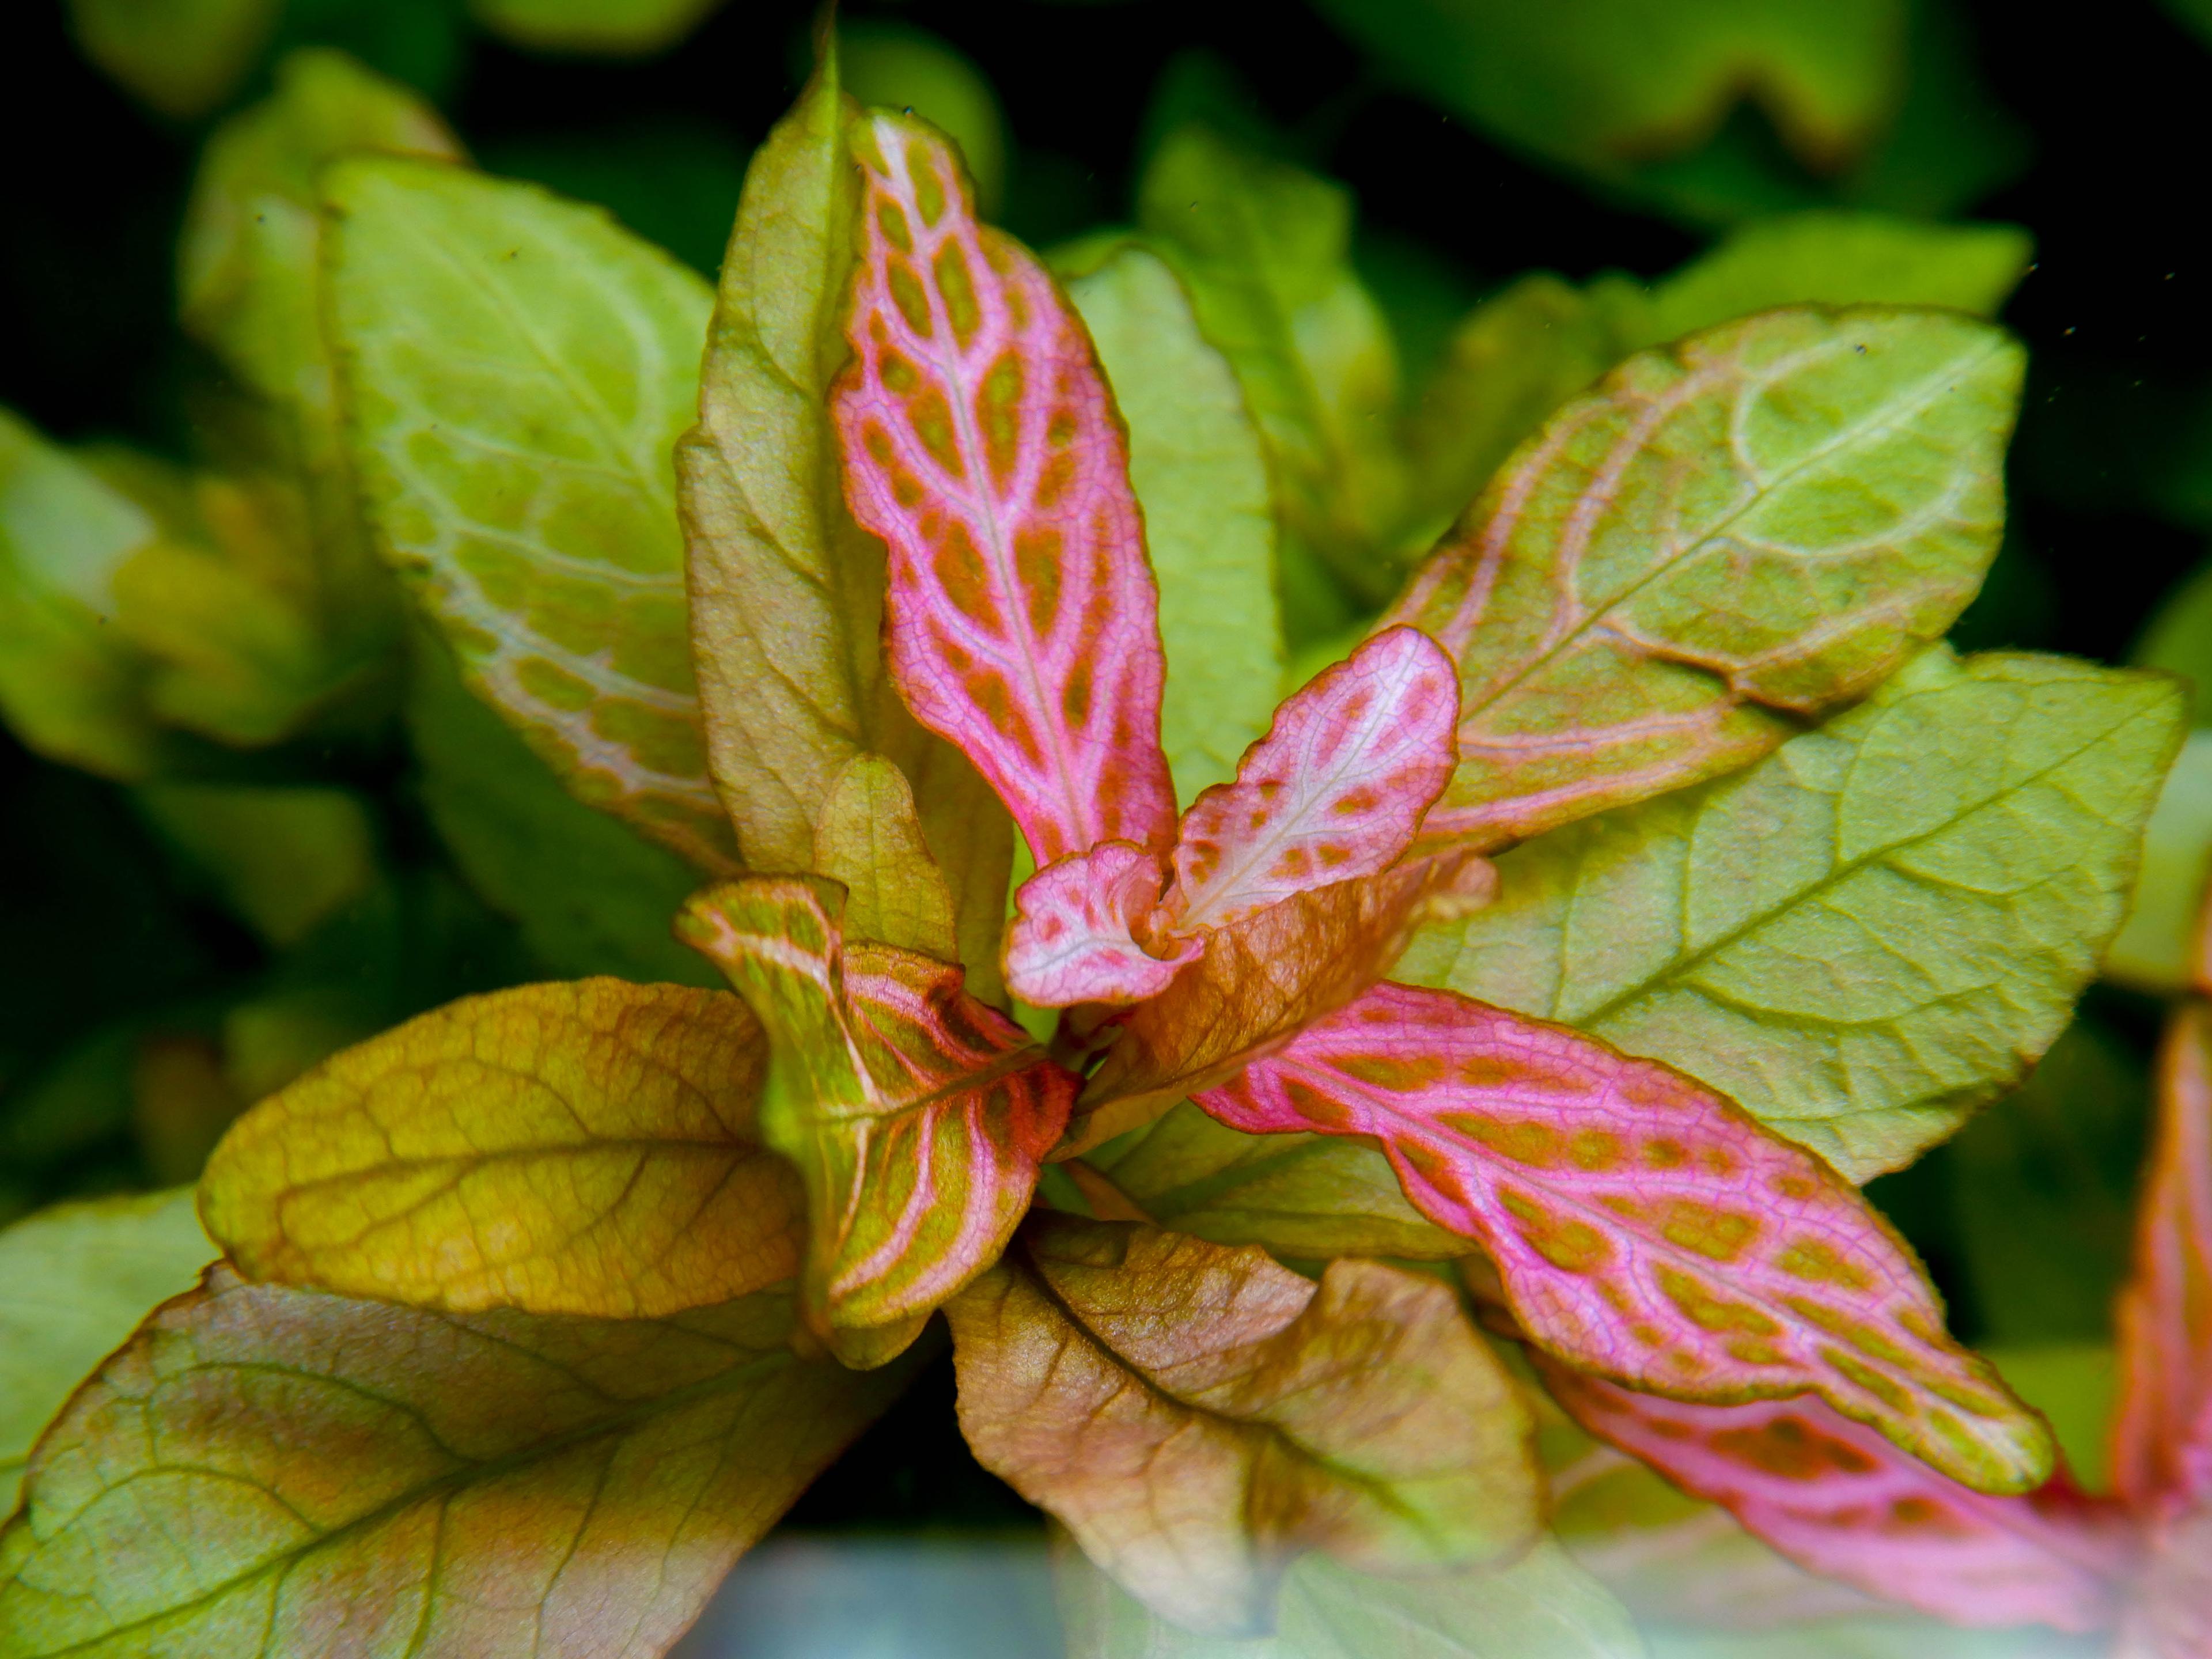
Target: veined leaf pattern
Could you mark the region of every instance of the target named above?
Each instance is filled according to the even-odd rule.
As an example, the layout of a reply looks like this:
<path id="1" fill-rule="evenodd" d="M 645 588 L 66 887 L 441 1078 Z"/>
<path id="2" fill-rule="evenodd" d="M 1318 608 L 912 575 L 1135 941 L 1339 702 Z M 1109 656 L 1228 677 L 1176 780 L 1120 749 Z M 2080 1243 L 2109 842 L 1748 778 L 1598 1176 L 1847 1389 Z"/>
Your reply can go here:
<path id="1" fill-rule="evenodd" d="M 1167 875 L 1160 855 L 1123 842 L 1110 842 L 1057 861 L 1023 884 L 1017 894 L 1017 914 L 1006 936 L 1006 982 L 1026 1001 L 1040 1007 L 1133 1004 L 1162 994 L 1180 968 L 1203 951 L 1201 938 L 1170 938 L 1150 926 Z"/>
<path id="2" fill-rule="evenodd" d="M 1196 1103 L 1234 1127 L 1254 1132 L 1320 1130 L 1379 1140 L 1413 1203 L 1431 1220 L 1480 1243 L 1495 1263 L 1516 1318 L 1533 1340 L 1580 1368 L 1678 1397 L 1721 1402 L 1812 1391 L 1959 1479 L 1990 1490 L 2023 1491 L 2048 1474 L 2052 1448 L 2042 1423 L 2009 1395 L 1993 1370 L 1947 1336 L 1941 1308 L 1903 1244 L 1854 1190 L 1815 1158 L 1767 1133 L 1719 1096 L 1667 1067 L 1625 1057 L 1575 1032 L 1436 992 L 1384 983 Z"/>
<path id="3" fill-rule="evenodd" d="M 807 1318 L 849 1364 L 879 1364 L 912 1343 L 932 1310 L 994 1261 L 1028 1207 L 1044 1154 L 1060 1135 L 1079 1080 L 1046 1058 L 1018 1025 L 963 992 L 961 969 L 908 951 L 843 939 L 842 887 L 817 878 L 757 878 L 710 888 L 690 902 L 679 922 L 680 934 L 722 967 L 769 1032 L 772 1064 L 759 1118 L 766 1141 L 798 1165 L 805 1190 L 809 1225 L 803 1288 Z"/>
<path id="4" fill-rule="evenodd" d="M 951 146 L 932 128 L 878 112 L 855 143 L 865 174 L 862 237 L 848 335 L 856 357 L 834 393 L 853 514 L 890 547 L 889 653 L 898 686 L 921 723 L 957 742 L 1006 801 L 1040 865 L 1115 838 L 1163 851 L 1171 837 L 1176 804 L 1158 737 L 1163 659 L 1139 510 L 1128 482 L 1126 442 L 1081 321 L 1032 254 L 975 220 L 969 187 Z"/>

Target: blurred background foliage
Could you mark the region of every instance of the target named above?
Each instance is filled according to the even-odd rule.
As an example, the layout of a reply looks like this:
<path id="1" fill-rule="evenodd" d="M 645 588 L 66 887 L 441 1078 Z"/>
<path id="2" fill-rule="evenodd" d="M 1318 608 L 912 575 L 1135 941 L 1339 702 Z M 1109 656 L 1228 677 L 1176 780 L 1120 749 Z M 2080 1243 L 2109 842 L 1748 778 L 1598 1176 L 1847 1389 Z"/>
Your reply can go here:
<path id="1" fill-rule="evenodd" d="M 686 869 L 568 795 L 407 618 L 353 511 L 314 307 L 315 168 L 361 145 L 457 156 L 592 203 L 711 277 L 750 154 L 805 72 L 811 7 L 763 0 L 31 0 L 0 29 L 0 1220 L 53 1199 L 187 1180 L 231 1115 L 334 1048 L 459 993 L 557 974 L 706 978 L 665 932 Z M 1628 352 L 1760 306 L 1803 299 L 1944 303 L 1999 314 L 2033 349 L 2004 552 L 1956 638 L 2212 674 L 2212 297 L 2190 203 L 2212 76 L 2212 4 L 2124 0 L 2051 28 L 1988 0 L 863 0 L 842 14 L 847 83 L 862 100 L 919 110 L 962 140 L 987 209 L 1071 274 L 1096 268 L 1133 225 L 1185 282 L 1203 331 L 1230 356 L 1269 453 L 1291 673 L 1327 659 L 1542 414 Z M 2153 1046 L 2212 860 L 2212 730 L 2191 743 L 2152 830 L 2140 904 L 2079 1021 L 2017 1097 L 1876 1194 L 1927 1257 L 1970 1339 L 2094 1351 L 2124 1261 Z M 1006 1500 L 955 1452 L 926 1477 L 889 1454 L 943 1405 L 927 1384 L 862 1445 L 866 1504 L 896 1520 L 992 1512 Z M 832 1476 L 799 1519 L 862 1502 Z"/>

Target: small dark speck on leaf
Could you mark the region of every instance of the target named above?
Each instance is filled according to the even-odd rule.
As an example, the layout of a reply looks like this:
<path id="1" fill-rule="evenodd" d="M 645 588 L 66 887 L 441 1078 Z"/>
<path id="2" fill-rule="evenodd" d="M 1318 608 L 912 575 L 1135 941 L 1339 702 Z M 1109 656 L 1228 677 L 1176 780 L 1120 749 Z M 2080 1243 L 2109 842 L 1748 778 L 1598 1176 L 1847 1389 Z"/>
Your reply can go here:
<path id="1" fill-rule="evenodd" d="M 1864 343 L 1855 343 L 1854 349 L 1857 355 L 1865 355 L 1869 349 Z"/>

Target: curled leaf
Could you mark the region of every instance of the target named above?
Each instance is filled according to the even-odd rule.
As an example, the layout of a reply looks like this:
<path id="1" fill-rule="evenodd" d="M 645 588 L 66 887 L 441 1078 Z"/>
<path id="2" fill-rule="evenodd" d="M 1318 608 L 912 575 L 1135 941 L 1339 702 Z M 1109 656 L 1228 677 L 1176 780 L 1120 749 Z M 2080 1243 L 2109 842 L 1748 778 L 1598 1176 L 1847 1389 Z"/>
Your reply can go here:
<path id="1" fill-rule="evenodd" d="M 1860 696 L 1947 629 L 1978 587 L 2002 530 L 2002 461 L 2023 371 L 2020 349 L 1996 327 L 1957 313 L 1870 308 L 1772 311 L 1635 357 L 1559 412 L 1510 459 L 1384 620 L 1421 626 L 1457 658 L 1461 675 L 1460 766 L 1425 833 L 1493 848 L 1557 825 L 1743 766 L 1790 736 L 1796 722 Z"/>
<path id="2" fill-rule="evenodd" d="M 899 1388 L 897 1373 L 863 1376 L 793 1354 L 788 1301 L 766 1295 L 663 1321 L 552 1319 L 508 1312 L 463 1318 L 242 1281 L 219 1266 L 200 1287 L 161 1308 L 77 1395 L 39 1444 L 20 1511 L 0 1535 L 0 1649 L 15 1659 L 156 1652 L 224 1659 L 283 1655 L 532 1652 L 543 1659 L 652 1659 L 681 1635 L 728 1568 Z"/>
<path id="3" fill-rule="evenodd" d="M 218 1146 L 202 1182 L 208 1227 L 247 1276 L 457 1313 L 507 1306 L 533 1312 L 650 1318 L 729 1300 L 788 1279 L 798 1270 L 802 1200 L 789 1170 L 760 1144 L 755 1120 L 768 1054 L 759 1024 L 730 994 L 601 979 L 526 987 L 459 1000 L 342 1053 L 250 1111 Z"/>
<path id="4" fill-rule="evenodd" d="M 1007 985 L 1026 1002 L 1039 1007 L 1066 1007 L 1087 1002 L 1127 1006 L 1161 994 L 1181 968 L 1202 952 L 1202 939 L 1157 937 L 1151 925 L 1166 875 L 1161 857 L 1126 842 L 1110 842 L 1058 860 L 1024 882 L 1016 895 L 1017 914 L 1008 931 L 1005 965 Z M 1141 931 L 1154 948 L 1139 940 Z"/>
<path id="5" fill-rule="evenodd" d="M 1692 1405 L 1661 1400 L 1546 1364 L 1543 1374 L 1554 1395 L 1589 1430 L 1654 1466 L 1684 1490 L 1726 1507 L 1753 1533 L 1808 1568 L 1965 1626 L 2011 1626 L 2035 1620 L 2078 1632 L 2107 1626 L 2115 1614 L 2114 1580 L 2126 1558 L 2125 1540 L 2109 1509 L 2080 1495 L 2063 1476 L 2028 1495 L 1994 1497 L 1975 1492 L 1900 1454 L 1883 1437 L 1808 1398 L 1734 1406 Z"/>
<path id="6" fill-rule="evenodd" d="M 1158 739 L 1163 660 L 1139 514 L 1128 483 L 1126 441 L 1081 321 L 1031 254 L 976 221 L 967 182 L 951 144 L 923 124 L 878 112 L 854 141 L 865 175 L 861 240 L 848 335 L 855 356 L 834 394 L 852 513 L 890 546 L 889 656 L 900 690 L 922 724 L 957 743 L 1007 804 L 1041 865 L 1113 838 L 1164 850 L 1172 834 L 1174 796 Z"/>
<path id="7" fill-rule="evenodd" d="M 1902 1243 L 1857 1194 L 1816 1158 L 1762 1129 L 1723 1097 L 1667 1067 L 1626 1057 L 1573 1031 L 1436 992 L 1384 983 L 1227 1084 L 1195 1097 L 1209 1113 L 1246 1132 L 1322 1132 L 1374 1138 L 1388 1152 L 1410 1199 L 1431 1219 L 1480 1244 L 1496 1266 L 1516 1317 L 1533 1340 L 1576 1366 L 1678 1398 L 1731 1402 L 1812 1391 L 1959 1479 L 1990 1490 L 2024 1491 L 2048 1474 L 2052 1449 L 2044 1425 L 2009 1395 L 1992 1370 L 1947 1336 L 1940 1305 Z"/>
<path id="8" fill-rule="evenodd" d="M 1040 1214 L 1003 1262 L 946 1309 L 954 1330 L 963 1430 L 980 1460 L 1066 1525 L 1088 1554 L 1162 1614 L 1192 1628 L 1238 1634 L 1268 1627 L 1276 1577 L 1294 1553 L 1317 1548 L 1370 1571 L 1431 1570 L 1494 1559 L 1531 1540 L 1539 1523 L 1528 1415 L 1505 1372 L 1437 1281 L 1371 1262 L 1333 1263 L 1317 1286 L 1251 1249 L 1232 1250 L 1153 1229 Z"/>
<path id="9" fill-rule="evenodd" d="M 1027 1210 L 1043 1156 L 1061 1133 L 1079 1080 L 1048 1060 L 1008 1018 L 963 993 L 959 967 L 889 946 L 843 939 L 843 890 L 818 878 L 757 878 L 710 888 L 693 899 L 678 921 L 679 933 L 721 967 L 767 1029 L 772 1056 L 759 1119 L 767 1143 L 797 1164 L 805 1187 L 809 1226 L 802 1289 L 807 1320 L 850 1364 L 880 1364 L 914 1341 L 931 1310 L 990 1266 Z"/>

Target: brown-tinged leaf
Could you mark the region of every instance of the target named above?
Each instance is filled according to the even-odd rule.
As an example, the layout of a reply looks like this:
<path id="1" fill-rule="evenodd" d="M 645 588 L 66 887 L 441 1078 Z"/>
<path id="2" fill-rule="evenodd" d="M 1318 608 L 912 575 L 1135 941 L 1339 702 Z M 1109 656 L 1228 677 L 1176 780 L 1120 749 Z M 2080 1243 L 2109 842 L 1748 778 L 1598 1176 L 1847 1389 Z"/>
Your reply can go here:
<path id="1" fill-rule="evenodd" d="M 484 1659 L 650 1659 L 675 1641 L 729 1567 L 901 1385 L 897 1372 L 863 1376 L 793 1353 L 788 1299 L 769 1294 L 661 1321 L 559 1319 L 507 1311 L 464 1318 L 243 1281 L 217 1266 L 202 1286 L 161 1307 L 76 1396 L 35 1451 L 22 1509 L 0 1536 L 0 1650 L 16 1659 L 161 1655 L 183 1659 L 399 1659 L 438 1653 Z"/>
<path id="2" fill-rule="evenodd" d="M 722 968 L 767 1029 L 772 1054 L 759 1118 L 766 1141 L 799 1167 L 810 1224 L 803 1281 L 805 1314 L 812 1326 L 850 1364 L 879 1364 L 912 1343 L 932 1310 L 995 1261 L 1029 1206 L 1043 1156 L 1059 1137 L 1079 1084 L 1008 1018 L 963 993 L 960 967 L 888 945 L 844 939 L 844 890 L 821 878 L 786 877 L 721 884 L 694 897 L 678 922 L 679 933 Z"/>
<path id="3" fill-rule="evenodd" d="M 1152 1228 L 1039 1213 L 1001 1262 L 946 1308 L 955 1336 L 962 1427 L 980 1461 L 1067 1526 L 1090 1556 L 1162 1614 L 1191 1628 L 1234 1634 L 1267 1629 L 1277 1578 L 1293 1555 L 1317 1548 L 1368 1571 L 1426 1571 L 1494 1560 L 1532 1541 L 1540 1522 L 1528 1415 L 1511 1381 L 1441 1283 L 1371 1261 L 1337 1261 L 1316 1285 L 1251 1249 L 1234 1250 Z"/>
<path id="4" fill-rule="evenodd" d="M 802 1200 L 796 1178 L 760 1143 L 754 1121 L 768 1058 L 761 1027 L 732 994 L 600 979 L 525 987 L 462 1000 L 339 1054 L 248 1113 L 219 1146 L 203 1179 L 202 1207 L 209 1229 L 247 1276 L 461 1313 L 495 1308 L 641 1319 L 719 1304 L 788 1279 L 799 1269 Z"/>
<path id="5" fill-rule="evenodd" d="M 951 893 L 926 844 L 908 781 L 895 764 L 880 756 L 859 753 L 836 773 L 815 825 L 811 868 L 847 888 L 846 924 L 856 936 L 951 961 L 958 960 Z"/>

